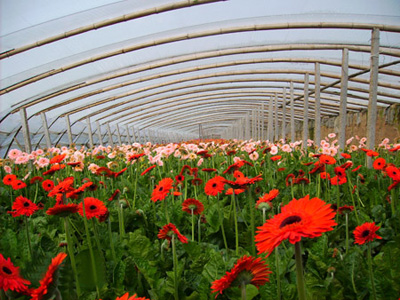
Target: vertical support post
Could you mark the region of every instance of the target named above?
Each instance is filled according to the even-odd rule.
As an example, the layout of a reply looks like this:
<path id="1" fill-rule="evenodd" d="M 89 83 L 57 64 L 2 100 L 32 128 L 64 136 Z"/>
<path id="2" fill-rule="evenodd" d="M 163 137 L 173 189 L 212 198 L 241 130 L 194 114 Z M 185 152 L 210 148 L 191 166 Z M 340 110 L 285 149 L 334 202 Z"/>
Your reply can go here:
<path id="1" fill-rule="evenodd" d="M 114 147 L 114 144 L 112 135 L 110 126 L 108 122 L 107 123 L 107 127 L 109 138 L 109 144 L 112 146 L 110 147 Z"/>
<path id="2" fill-rule="evenodd" d="M 376 124 L 377 116 L 377 88 L 378 84 L 379 64 L 379 52 L 380 36 L 380 32 L 378 28 L 374 28 L 372 31 L 371 44 L 370 74 L 369 102 L 368 107 L 367 132 L 367 149 L 374 149 L 375 145 Z M 367 165 L 370 169 L 372 166 L 372 160 L 368 155 L 367 160 Z"/>
<path id="3" fill-rule="evenodd" d="M 118 122 L 116 125 L 117 133 L 118 140 L 120 147 L 122 145 L 122 141 L 120 132 Z"/>
<path id="4" fill-rule="evenodd" d="M 264 110 L 265 112 L 264 102 L 262 102 L 261 105 L 261 140 L 264 141 L 265 141 L 265 135 L 264 130 L 265 132 L 264 117 Z"/>
<path id="5" fill-rule="evenodd" d="M 88 128 L 89 142 L 90 148 L 93 148 L 94 145 L 93 138 L 91 124 L 89 115 L 86 119 Z"/>
<path id="6" fill-rule="evenodd" d="M 30 154 L 32 152 L 32 148 L 31 143 L 29 129 L 28 121 L 27 117 L 26 110 L 25 108 L 21 108 L 20 111 L 21 120 L 22 124 L 22 128 L 23 132 L 25 147 L 25 152 Z"/>
<path id="7" fill-rule="evenodd" d="M 320 112 L 321 108 L 320 101 L 320 65 L 317 61 L 317 63 L 315 63 L 315 134 L 314 138 L 315 144 L 319 147 L 320 147 L 321 135 L 321 116 Z"/>
<path id="8" fill-rule="evenodd" d="M 271 144 L 272 143 L 274 139 L 273 136 L 273 101 L 273 97 L 271 96 L 269 100 L 268 109 L 268 140 Z"/>
<path id="9" fill-rule="evenodd" d="M 101 131 L 101 127 L 99 121 L 96 121 L 97 128 L 97 132 L 99 141 L 99 145 L 103 145 L 103 143 Z"/>
<path id="10" fill-rule="evenodd" d="M 129 145 L 132 145 L 132 142 L 130 134 L 128 125 L 127 124 L 125 125 L 127 133 L 127 138 Z"/>
<path id="11" fill-rule="evenodd" d="M 304 85 L 304 106 L 303 125 L 303 141 L 302 148 L 305 149 L 307 148 L 308 132 L 308 120 L 309 100 L 309 90 L 308 92 L 309 86 L 309 73 L 307 73 L 305 74 Z"/>
<path id="12" fill-rule="evenodd" d="M 291 142 L 293 143 L 295 140 L 295 130 L 294 113 L 294 91 L 293 82 L 290 82 L 290 115 L 291 133 Z"/>
<path id="13" fill-rule="evenodd" d="M 133 142 L 136 143 L 137 142 L 135 128 L 136 127 L 132 126 L 133 138 Z"/>
<path id="14" fill-rule="evenodd" d="M 245 139 L 248 140 L 250 139 L 250 112 L 248 111 L 246 115 L 246 134 Z"/>
<path id="15" fill-rule="evenodd" d="M 275 128 L 274 140 L 278 140 L 279 138 L 279 137 L 278 118 L 278 96 L 276 92 L 274 98 L 275 98 L 274 105 L 274 109 L 275 113 L 274 117 L 275 117 L 274 121 L 275 123 L 274 130 Z"/>
<path id="16" fill-rule="evenodd" d="M 72 147 L 73 140 L 72 137 L 72 132 L 70 122 L 69 115 L 67 115 L 69 114 L 65 115 L 66 124 L 67 126 L 67 130 L 69 142 L 69 146 Z"/>
<path id="17" fill-rule="evenodd" d="M 339 114 L 339 151 L 342 152 L 344 151 L 346 136 L 346 130 L 347 108 L 347 100 L 348 78 L 348 66 L 349 56 L 348 49 L 344 48 L 342 52 L 342 60 L 341 83 L 340 103 Z"/>
<path id="18" fill-rule="evenodd" d="M 45 138 L 46 140 L 46 144 L 47 148 L 51 148 L 51 140 L 48 125 L 45 113 L 43 112 L 40 113 L 42 120 L 42 124 L 44 131 Z"/>
<path id="19" fill-rule="evenodd" d="M 282 127 L 281 125 L 282 133 L 282 138 L 284 142 L 286 139 L 286 88 L 284 88 L 283 91 L 282 112 Z"/>

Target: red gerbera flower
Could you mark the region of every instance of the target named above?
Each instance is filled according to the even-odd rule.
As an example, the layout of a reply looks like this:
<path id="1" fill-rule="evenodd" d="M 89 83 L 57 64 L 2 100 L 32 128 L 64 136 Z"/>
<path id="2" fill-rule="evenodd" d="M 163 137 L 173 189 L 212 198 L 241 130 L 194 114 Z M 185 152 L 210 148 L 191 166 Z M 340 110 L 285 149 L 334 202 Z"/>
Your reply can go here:
<path id="1" fill-rule="evenodd" d="M 280 155 L 277 155 L 273 156 L 270 158 L 272 161 L 276 161 L 281 159 L 283 157 Z"/>
<path id="2" fill-rule="evenodd" d="M 38 206 L 30 200 L 22 196 L 18 196 L 14 202 L 12 206 L 13 211 L 8 212 L 14 217 L 18 217 L 19 216 L 24 215 L 29 217 L 30 216 L 38 210 L 39 210 Z"/>
<path id="3" fill-rule="evenodd" d="M 218 175 L 208 180 L 205 186 L 205 193 L 209 196 L 215 196 L 222 192 L 224 189 L 224 180 L 226 179 Z"/>
<path id="4" fill-rule="evenodd" d="M 382 170 L 385 166 L 386 164 L 386 160 L 383 158 L 379 158 L 375 159 L 375 160 L 373 164 L 373 168 L 376 170 Z"/>
<path id="5" fill-rule="evenodd" d="M 347 153 L 341 153 L 341 156 L 346 159 L 351 159 L 351 155 Z"/>
<path id="6" fill-rule="evenodd" d="M 53 197 L 57 194 L 67 193 L 68 192 L 73 190 L 73 188 L 72 186 L 74 182 L 74 177 L 67 177 L 67 178 L 60 182 L 50 191 L 48 195 L 49 197 Z"/>
<path id="7" fill-rule="evenodd" d="M 357 227 L 356 227 L 353 233 L 355 237 L 355 244 L 359 244 L 361 245 L 372 241 L 376 238 L 377 239 L 383 239 L 375 233 L 381 227 L 375 225 L 375 222 L 367 222 Z"/>
<path id="8" fill-rule="evenodd" d="M 61 217 L 65 217 L 70 215 L 71 214 L 78 212 L 79 208 L 80 207 L 76 204 L 68 203 L 70 204 L 57 204 L 54 206 L 48 209 L 46 212 L 48 215 L 52 215 Z"/>
<path id="9" fill-rule="evenodd" d="M 85 191 L 88 188 L 93 185 L 93 182 L 85 182 L 84 184 L 76 189 L 72 189 L 72 190 L 66 193 L 66 198 L 78 199 L 78 195 L 79 195 Z"/>
<path id="10" fill-rule="evenodd" d="M 321 172 L 320 175 L 321 179 L 331 179 L 330 174 L 326 172 Z"/>
<path id="11" fill-rule="evenodd" d="M 295 182 L 295 175 L 293 173 L 289 173 L 291 174 L 288 174 L 286 178 L 285 177 L 286 186 L 289 186 L 294 184 Z"/>
<path id="12" fill-rule="evenodd" d="M 226 192 L 225 191 L 225 195 L 232 195 L 234 193 L 236 195 L 240 194 L 246 191 L 245 189 L 238 189 L 228 188 Z"/>
<path id="13" fill-rule="evenodd" d="M 354 206 L 351 206 L 345 205 L 343 206 L 338 208 L 338 210 L 339 214 L 348 213 L 354 210 Z"/>
<path id="14" fill-rule="evenodd" d="M 318 198 L 309 199 L 309 194 L 307 196 L 298 200 L 294 199 L 281 209 L 283 211 L 267 221 L 263 226 L 259 227 L 255 239 L 257 248 L 259 253 L 266 252 L 268 257 L 275 248 L 283 242 L 281 241 L 288 239 L 290 243 L 294 244 L 300 241 L 302 237 L 314 238 L 320 236 L 324 232 L 333 230 L 333 226 L 337 225 L 334 220 L 335 213 L 331 207 L 322 200 Z"/>
<path id="15" fill-rule="evenodd" d="M 178 184 L 183 182 L 185 178 L 183 175 L 179 174 L 176 176 L 175 175 L 175 179 Z"/>
<path id="16" fill-rule="evenodd" d="M 272 273 L 269 269 L 267 265 L 263 262 L 261 257 L 257 258 L 250 256 L 245 255 L 237 261 L 235 265 L 230 272 L 226 272 L 226 274 L 220 279 L 214 281 L 211 286 L 212 292 L 210 293 L 217 293 L 215 297 L 216 299 L 219 294 L 222 294 L 224 290 L 232 286 L 237 286 L 251 284 L 258 288 L 263 285 L 267 282 L 269 282 L 269 274 Z"/>
<path id="17" fill-rule="evenodd" d="M 58 271 L 60 266 L 63 261 L 68 255 L 65 253 L 59 253 L 54 259 L 53 257 L 51 264 L 50 264 L 46 273 L 42 280 L 40 280 L 40 286 L 36 289 L 31 292 L 31 300 L 41 300 L 46 295 L 52 296 L 54 293 L 58 283 Z"/>
<path id="18" fill-rule="evenodd" d="M 145 155 L 146 154 L 142 153 L 140 154 L 135 154 L 128 157 L 128 161 L 131 162 L 129 161 L 135 160 Z"/>
<path id="19" fill-rule="evenodd" d="M 192 178 L 191 183 L 192 185 L 197 186 L 201 185 L 203 182 L 203 180 L 201 178 L 197 177 L 193 179 Z"/>
<path id="20" fill-rule="evenodd" d="M 79 211 L 78 211 L 81 216 L 84 216 L 83 209 L 83 202 L 84 202 L 85 206 L 85 210 L 86 218 L 90 219 L 94 217 L 99 218 L 108 212 L 107 208 L 102 201 L 96 198 L 90 197 L 86 197 L 79 205 Z"/>
<path id="21" fill-rule="evenodd" d="M 395 181 L 400 181 L 400 171 L 397 167 L 393 166 L 389 166 L 385 168 L 387 175 Z"/>
<path id="22" fill-rule="evenodd" d="M 335 174 L 339 177 L 346 177 L 346 173 L 344 168 L 340 167 L 335 167 L 334 170 Z"/>
<path id="23" fill-rule="evenodd" d="M 48 192 L 52 190 L 54 187 L 54 182 L 52 180 L 48 179 L 47 179 L 43 181 L 42 184 L 43 189 Z"/>
<path id="24" fill-rule="evenodd" d="M 253 178 L 249 178 L 245 176 L 244 175 L 243 173 L 239 171 L 235 171 L 234 173 L 234 177 L 237 179 L 235 181 L 225 180 L 223 182 L 229 185 L 233 188 L 243 189 L 247 187 L 247 185 L 254 184 L 254 183 L 262 180 L 262 176 L 261 175 L 257 175 L 257 176 Z"/>
<path id="25" fill-rule="evenodd" d="M 52 164 L 60 163 L 66 156 L 65 152 L 64 154 L 57 155 L 52 158 L 51 158 L 49 163 Z"/>
<path id="26" fill-rule="evenodd" d="M 101 167 L 97 169 L 95 173 L 97 175 L 109 177 L 113 177 L 115 176 L 115 172 L 113 172 L 113 171 L 106 167 Z"/>
<path id="27" fill-rule="evenodd" d="M 151 199 L 153 202 L 160 201 L 164 200 L 173 186 L 173 180 L 170 178 L 165 178 L 160 181 L 159 182 L 155 189 L 153 190 Z"/>
<path id="28" fill-rule="evenodd" d="M 370 157 L 375 157 L 379 155 L 379 153 L 371 150 L 370 150 L 366 152 L 366 155 Z"/>
<path id="29" fill-rule="evenodd" d="M 10 290 L 20 293 L 26 292 L 29 288 L 25 285 L 28 285 L 32 284 L 29 281 L 22 278 L 19 273 L 19 267 L 15 267 L 9 258 L 6 260 L 0 252 L 0 289 L 5 291 Z"/>
<path id="30" fill-rule="evenodd" d="M 17 181 L 17 176 L 13 174 L 7 174 L 9 175 L 5 175 L 3 179 L 3 183 L 6 185 L 12 185 L 12 184 L 16 179 Z"/>
<path id="31" fill-rule="evenodd" d="M 43 181 L 43 177 L 39 176 L 36 176 L 30 179 L 30 184 L 35 184 L 33 183 L 41 182 Z"/>
<path id="32" fill-rule="evenodd" d="M 51 175 L 55 173 L 55 172 L 65 168 L 65 164 L 56 164 L 52 166 L 51 167 L 48 171 L 44 172 L 43 171 L 43 175 Z"/>
<path id="33" fill-rule="evenodd" d="M 331 156 L 327 155 L 321 155 L 319 158 L 320 163 L 331 165 L 332 165 L 336 163 L 336 159 Z"/>
<path id="34" fill-rule="evenodd" d="M 112 201 L 118 196 L 117 200 L 119 197 L 118 195 L 122 192 L 118 189 L 116 189 L 109 199 L 108 200 L 108 201 Z"/>
<path id="35" fill-rule="evenodd" d="M 390 152 L 394 152 L 395 151 L 400 150 L 400 145 L 397 146 L 391 149 L 389 149 Z"/>
<path id="36" fill-rule="evenodd" d="M 129 297 L 129 293 L 127 293 L 120 297 L 118 297 L 114 300 L 149 300 L 148 298 L 142 297 L 137 297 L 136 298 L 137 294 L 132 295 L 134 296 Z"/>
<path id="37" fill-rule="evenodd" d="M 198 200 L 197 199 L 189 198 L 190 199 L 186 199 L 182 204 L 182 210 L 190 214 L 192 213 L 195 215 L 201 214 L 202 213 L 204 209 L 204 205 Z"/>
<path id="38" fill-rule="evenodd" d="M 265 194 L 261 197 L 259 197 L 259 199 L 256 204 L 256 209 L 262 203 L 270 202 L 271 201 L 276 198 L 279 194 L 279 190 L 277 189 L 272 189 L 269 193 Z"/>
<path id="39" fill-rule="evenodd" d="M 26 187 L 27 185 L 21 180 L 15 179 L 17 180 L 12 181 L 11 185 L 13 189 L 14 190 L 18 190 Z"/>
<path id="40" fill-rule="evenodd" d="M 200 170 L 204 172 L 209 172 L 209 173 L 218 171 L 214 168 L 204 168 Z"/>
<path id="41" fill-rule="evenodd" d="M 116 178 L 123 174 L 127 169 L 128 168 L 125 168 L 120 171 L 115 173 L 114 174 L 115 178 Z"/>
<path id="42" fill-rule="evenodd" d="M 159 230 L 158 237 L 160 239 L 165 239 L 170 241 L 172 239 L 172 235 L 175 234 L 182 243 L 188 243 L 188 239 L 180 233 L 174 224 L 170 223 L 168 224 L 163 226 L 163 228 Z"/>
<path id="43" fill-rule="evenodd" d="M 347 178 L 345 177 L 335 176 L 330 179 L 330 183 L 333 185 L 341 185 L 347 182 Z"/>
<path id="44" fill-rule="evenodd" d="M 363 165 L 360 165 L 358 166 L 352 170 L 350 171 L 354 172 L 357 172 L 362 166 Z"/>
<path id="45" fill-rule="evenodd" d="M 150 171 L 156 167 L 156 165 L 153 165 L 149 167 L 143 171 L 140 175 L 142 176 L 146 174 Z"/>

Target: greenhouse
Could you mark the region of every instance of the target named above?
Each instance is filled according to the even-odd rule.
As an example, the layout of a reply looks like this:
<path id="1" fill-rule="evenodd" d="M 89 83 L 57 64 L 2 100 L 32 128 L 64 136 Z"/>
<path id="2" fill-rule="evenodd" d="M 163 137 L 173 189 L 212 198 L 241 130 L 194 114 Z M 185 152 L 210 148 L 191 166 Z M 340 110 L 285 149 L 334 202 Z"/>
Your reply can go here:
<path id="1" fill-rule="evenodd" d="M 54 1 L 0 0 L 0 209 L 0 299 L 180 300 L 213 299 L 400 299 L 400 2 L 396 0 L 305 1 L 225 0 L 110 0 Z"/>

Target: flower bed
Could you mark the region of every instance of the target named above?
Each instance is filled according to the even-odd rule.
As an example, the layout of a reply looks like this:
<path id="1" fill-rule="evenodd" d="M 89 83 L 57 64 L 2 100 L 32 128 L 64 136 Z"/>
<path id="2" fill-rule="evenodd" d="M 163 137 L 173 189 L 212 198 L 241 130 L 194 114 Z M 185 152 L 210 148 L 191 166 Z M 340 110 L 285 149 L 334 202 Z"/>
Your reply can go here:
<path id="1" fill-rule="evenodd" d="M 365 139 L 351 138 L 342 154 L 339 150 L 333 133 L 317 147 L 310 140 L 306 151 L 299 142 L 270 144 L 266 142 L 212 140 L 163 145 L 137 144 L 113 148 L 100 146 L 93 149 L 52 148 L 45 151 L 40 149 L 29 154 L 13 149 L 1 163 L 0 287 L 2 296 L 12 299 L 87 299 L 176 299 L 371 299 L 398 299 L 400 289 L 400 215 L 399 208 L 400 164 L 399 145 L 391 145 L 386 139 L 375 149 L 365 149 Z M 373 168 L 367 168 L 368 160 L 372 160 Z"/>

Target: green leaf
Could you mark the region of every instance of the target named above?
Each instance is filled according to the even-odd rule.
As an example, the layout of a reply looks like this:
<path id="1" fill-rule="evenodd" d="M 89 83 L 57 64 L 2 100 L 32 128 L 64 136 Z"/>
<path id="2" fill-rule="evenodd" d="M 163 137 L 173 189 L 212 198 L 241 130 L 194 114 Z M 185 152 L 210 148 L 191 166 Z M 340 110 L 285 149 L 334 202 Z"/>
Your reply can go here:
<path id="1" fill-rule="evenodd" d="M 82 290 L 93 291 L 96 287 L 93 271 L 91 258 L 89 249 L 85 249 L 80 251 L 76 257 L 76 261 L 78 268 L 78 276 L 79 280 Z M 106 276 L 105 263 L 102 255 L 98 249 L 94 249 L 95 269 L 96 267 L 97 280 L 99 288 L 102 288 L 106 283 Z"/>

